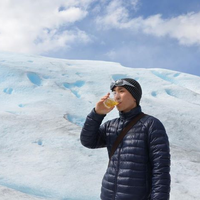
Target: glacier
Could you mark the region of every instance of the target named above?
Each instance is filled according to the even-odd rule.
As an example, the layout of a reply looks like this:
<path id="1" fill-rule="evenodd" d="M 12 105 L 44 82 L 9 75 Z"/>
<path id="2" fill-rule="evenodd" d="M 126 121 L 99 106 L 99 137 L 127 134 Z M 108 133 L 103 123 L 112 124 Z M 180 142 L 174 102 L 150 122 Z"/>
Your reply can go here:
<path id="1" fill-rule="evenodd" d="M 92 109 L 98 100 L 109 91 L 110 82 L 115 79 L 130 77 L 136 79 L 142 85 L 143 95 L 141 102 L 143 112 L 154 116 L 160 119 L 166 128 L 169 138 L 171 149 L 171 174 L 172 178 L 171 191 L 171 200 L 188 200 L 199 199 L 200 193 L 198 186 L 200 182 L 200 128 L 199 124 L 200 118 L 200 77 L 171 70 L 156 68 L 128 68 L 113 62 L 85 60 L 72 60 L 44 57 L 36 55 L 21 54 L 6 52 L 0 52 L 0 116 L 1 120 L 0 133 L 0 192 L 1 200 L 40 200 L 99 200 L 101 181 L 107 166 L 108 158 L 106 149 L 99 149 L 93 150 L 84 148 L 80 143 L 80 132 L 86 116 Z M 115 109 L 105 117 L 105 121 L 118 116 L 118 111 Z"/>

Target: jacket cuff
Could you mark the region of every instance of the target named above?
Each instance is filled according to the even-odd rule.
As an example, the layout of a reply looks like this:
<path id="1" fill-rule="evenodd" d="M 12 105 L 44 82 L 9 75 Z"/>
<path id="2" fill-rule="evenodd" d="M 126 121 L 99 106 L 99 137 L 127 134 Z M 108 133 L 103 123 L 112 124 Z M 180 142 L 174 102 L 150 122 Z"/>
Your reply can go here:
<path id="1" fill-rule="evenodd" d="M 95 120 L 100 121 L 102 121 L 106 115 L 107 114 L 100 114 L 96 113 L 95 108 L 94 107 L 89 115 L 89 116 Z"/>

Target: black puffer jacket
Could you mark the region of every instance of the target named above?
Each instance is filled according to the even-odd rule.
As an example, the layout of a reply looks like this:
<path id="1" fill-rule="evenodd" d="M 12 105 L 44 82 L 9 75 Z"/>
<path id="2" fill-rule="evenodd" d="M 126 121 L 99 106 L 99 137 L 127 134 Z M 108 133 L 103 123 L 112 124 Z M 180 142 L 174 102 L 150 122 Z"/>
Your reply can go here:
<path id="1" fill-rule="evenodd" d="M 169 144 L 167 135 L 165 129 L 159 120 L 151 116 L 147 115 L 137 122 L 133 128 L 128 132 L 112 157 L 110 163 L 102 181 L 101 198 L 103 200 L 168 200 L 170 191 L 170 161 Z M 88 148 L 94 148 L 107 147 L 109 153 L 114 142 L 117 136 L 127 124 L 133 118 L 141 112 L 140 106 L 127 113 L 120 113 L 120 117 L 109 121 L 101 125 L 101 123 L 105 115 L 99 115 L 93 110 L 87 117 L 81 133 L 81 143 Z"/>

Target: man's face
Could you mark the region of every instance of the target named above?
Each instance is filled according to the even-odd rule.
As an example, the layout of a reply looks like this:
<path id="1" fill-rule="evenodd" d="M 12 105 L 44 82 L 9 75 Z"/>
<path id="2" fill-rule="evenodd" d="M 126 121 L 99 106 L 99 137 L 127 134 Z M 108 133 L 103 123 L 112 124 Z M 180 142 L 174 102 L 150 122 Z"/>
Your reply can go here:
<path id="1" fill-rule="evenodd" d="M 120 103 L 116 106 L 119 111 L 127 112 L 136 107 L 137 105 L 136 106 L 136 101 L 133 97 L 128 91 L 128 90 L 123 87 L 115 87 L 113 91 L 113 94 L 116 101 Z"/>

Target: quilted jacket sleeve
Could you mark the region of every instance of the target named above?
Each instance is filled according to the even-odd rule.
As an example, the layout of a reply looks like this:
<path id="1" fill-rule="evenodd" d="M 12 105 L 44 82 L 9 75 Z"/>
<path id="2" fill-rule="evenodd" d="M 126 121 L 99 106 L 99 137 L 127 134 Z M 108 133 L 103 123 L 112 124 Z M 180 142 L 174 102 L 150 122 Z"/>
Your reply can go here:
<path id="1" fill-rule="evenodd" d="M 149 129 L 149 155 L 152 168 L 152 185 L 151 200 L 169 200 L 170 186 L 170 153 L 168 137 L 166 133 L 165 129 L 161 122 L 157 119 L 156 118 L 152 118 L 151 123 Z"/>
<path id="2" fill-rule="evenodd" d="M 81 132 L 80 138 L 82 145 L 88 148 L 96 148 L 105 147 L 106 145 L 105 126 L 106 125 L 101 125 L 102 122 L 105 116 L 106 115 L 100 115 L 96 113 L 94 109 L 93 109 L 89 115 L 87 117 Z"/>

